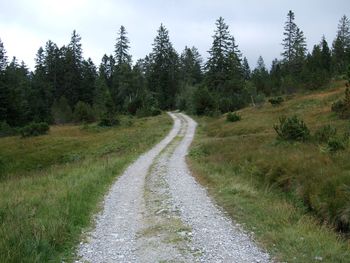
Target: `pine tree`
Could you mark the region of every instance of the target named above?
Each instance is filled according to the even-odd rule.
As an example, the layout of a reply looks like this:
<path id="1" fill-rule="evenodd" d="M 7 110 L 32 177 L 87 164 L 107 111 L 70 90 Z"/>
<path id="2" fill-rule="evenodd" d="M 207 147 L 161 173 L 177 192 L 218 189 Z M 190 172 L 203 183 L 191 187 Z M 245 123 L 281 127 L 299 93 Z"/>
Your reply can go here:
<path id="1" fill-rule="evenodd" d="M 242 66 L 243 76 L 245 80 L 249 80 L 251 76 L 251 72 L 250 67 L 248 61 L 246 57 L 243 58 Z"/>
<path id="2" fill-rule="evenodd" d="M 283 34 L 285 37 L 282 44 L 284 50 L 281 55 L 282 55 L 285 62 L 290 62 L 294 59 L 295 53 L 294 46 L 295 48 L 294 41 L 297 28 L 296 24 L 294 22 L 295 18 L 295 14 L 290 10 L 288 13 L 287 18 L 284 29 L 285 31 Z"/>
<path id="3" fill-rule="evenodd" d="M 200 83 L 202 79 L 202 71 L 201 67 L 202 63 L 202 59 L 198 51 L 195 47 L 189 48 L 186 46 L 180 57 L 180 73 L 181 81 L 185 87 L 187 85 L 192 86 Z"/>
<path id="4" fill-rule="evenodd" d="M 48 80 L 45 65 L 45 53 L 44 48 L 40 47 L 37 53 L 35 61 L 36 61 L 35 70 L 32 80 L 32 86 L 31 91 L 29 97 L 30 103 L 31 113 L 35 121 L 42 121 L 51 122 L 51 111 L 50 109 L 53 102 L 53 93 L 51 84 Z"/>
<path id="5" fill-rule="evenodd" d="M 94 94 L 97 75 L 96 67 L 90 57 L 88 60 L 84 60 L 82 64 L 82 83 L 81 81 L 82 88 L 81 86 L 82 93 L 80 96 L 81 101 L 89 104 L 90 105 L 94 104 L 93 103 L 93 98 Z"/>
<path id="6" fill-rule="evenodd" d="M 67 98 L 69 102 L 72 108 L 78 101 L 82 100 L 81 97 L 83 93 L 81 82 L 82 82 L 82 65 L 83 61 L 82 54 L 81 38 L 79 34 L 74 30 L 71 37 L 71 40 L 67 48 L 62 48 L 62 52 L 64 57 L 64 88 L 63 95 Z"/>
<path id="7" fill-rule="evenodd" d="M 6 51 L 2 42 L 0 38 L 0 122 L 8 120 L 7 119 L 7 111 L 9 103 L 10 103 L 9 98 L 9 88 L 5 81 L 5 71 L 7 67 L 8 63 L 6 53 Z"/>
<path id="8" fill-rule="evenodd" d="M 162 23 L 158 30 L 158 33 L 154 41 L 153 46 L 153 50 L 149 57 L 150 61 L 150 68 L 149 72 L 147 76 L 148 86 L 149 90 L 154 93 L 159 104 L 162 109 L 173 109 L 175 106 L 175 97 L 178 91 L 179 87 L 178 79 L 179 73 L 179 61 L 178 56 L 170 41 L 169 37 L 169 33 Z"/>
<path id="9" fill-rule="evenodd" d="M 323 36 L 321 42 L 320 47 L 321 45 L 321 66 L 326 72 L 329 76 L 331 73 L 331 62 L 332 64 L 331 52 L 329 48 L 328 44 L 325 38 L 325 36 Z"/>
<path id="10" fill-rule="evenodd" d="M 340 20 L 338 27 L 337 35 L 333 43 L 332 51 L 333 57 L 333 66 L 335 73 L 340 74 L 341 74 L 345 73 L 347 65 L 348 64 L 350 63 L 350 20 L 344 15 Z"/>
<path id="11" fill-rule="evenodd" d="M 267 95 L 269 95 L 271 94 L 271 90 L 268 84 L 269 76 L 269 74 L 267 70 L 263 59 L 262 56 L 259 56 L 256 68 L 253 70 L 252 75 L 252 80 L 256 89 L 258 93 L 263 93 Z"/>
<path id="12" fill-rule="evenodd" d="M 209 51 L 209 58 L 205 66 L 207 72 L 206 76 L 207 76 L 206 82 L 211 90 L 218 90 L 223 89 L 224 83 L 229 78 L 228 73 L 228 59 L 231 49 L 232 41 L 232 37 L 229 32 L 228 25 L 223 21 L 225 20 L 221 17 L 215 22 L 216 30 L 214 31 L 213 42 L 211 49 Z"/>
<path id="13" fill-rule="evenodd" d="M 3 42 L 2 42 L 0 38 L 0 72 L 4 72 L 8 64 L 6 53 L 6 50 L 5 50 Z"/>
<path id="14" fill-rule="evenodd" d="M 129 41 L 125 27 L 122 25 L 120 28 L 115 46 L 115 59 L 117 64 L 120 65 L 125 63 L 130 65 L 131 63 L 131 57 L 129 53 Z"/>

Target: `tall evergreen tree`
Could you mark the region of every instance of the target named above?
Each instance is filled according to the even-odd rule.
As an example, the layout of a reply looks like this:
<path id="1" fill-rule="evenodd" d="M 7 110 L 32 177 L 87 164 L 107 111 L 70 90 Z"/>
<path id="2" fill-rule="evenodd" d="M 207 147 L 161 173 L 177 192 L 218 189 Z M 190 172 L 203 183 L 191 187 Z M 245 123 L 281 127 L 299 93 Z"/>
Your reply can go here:
<path id="1" fill-rule="evenodd" d="M 294 59 L 295 53 L 294 47 L 295 47 L 294 43 L 297 27 L 294 21 L 295 19 L 295 14 L 290 10 L 287 15 L 287 20 L 284 27 L 285 32 L 283 34 L 285 37 L 282 44 L 284 50 L 281 54 L 285 62 L 290 62 Z"/>
<path id="2" fill-rule="evenodd" d="M 245 80 L 249 80 L 251 76 L 251 72 L 250 67 L 248 61 L 246 57 L 243 58 L 242 66 L 243 76 Z"/>
<path id="3" fill-rule="evenodd" d="M 80 100 L 83 102 L 90 104 L 88 105 L 93 105 L 93 100 L 95 89 L 96 80 L 97 76 L 97 72 L 96 67 L 90 57 L 88 59 L 83 61 L 82 66 L 82 80 L 81 85 L 82 85 L 81 89 L 82 93 L 80 96 Z"/>
<path id="4" fill-rule="evenodd" d="M 129 41 L 125 27 L 122 25 L 120 28 L 115 46 L 115 59 L 117 64 L 120 65 L 125 63 L 130 65 L 131 63 L 131 57 L 129 53 Z"/>
<path id="5" fill-rule="evenodd" d="M 209 51 L 209 58 L 206 64 L 206 82 L 210 91 L 216 93 L 219 98 L 219 104 L 220 110 L 224 112 L 233 110 L 243 106 L 245 103 L 245 98 L 242 96 L 244 83 L 243 72 L 241 64 L 241 54 L 236 44 L 234 37 L 230 33 L 227 25 L 221 16 L 216 22 L 216 26 L 215 33 L 213 37 L 213 43 L 211 48 Z"/>
<path id="6" fill-rule="evenodd" d="M 269 84 L 268 86 L 269 74 L 267 70 L 263 59 L 262 56 L 259 56 L 256 68 L 253 70 L 252 75 L 252 80 L 256 89 L 258 93 L 263 93 L 270 96 L 271 92 Z"/>
<path id="7" fill-rule="evenodd" d="M 169 33 L 162 23 L 157 32 L 158 32 L 153 44 L 153 49 L 150 55 L 150 71 L 147 77 L 149 90 L 154 93 L 159 104 L 162 109 L 173 109 L 175 106 L 175 95 L 177 94 L 179 87 L 178 79 L 179 73 L 179 61 L 178 56 L 170 41 L 169 37 Z"/>
<path id="8" fill-rule="evenodd" d="M 216 28 L 214 32 L 212 47 L 209 51 L 209 58 L 205 66 L 207 72 L 206 76 L 207 80 L 206 81 L 208 85 L 211 90 L 218 90 L 223 89 L 224 83 L 229 78 L 228 69 L 228 58 L 231 50 L 232 40 L 232 36 L 231 36 L 227 25 L 222 17 L 218 17 L 220 18 L 215 22 Z"/>
<path id="9" fill-rule="evenodd" d="M 340 74 L 345 73 L 347 66 L 350 62 L 350 20 L 344 15 L 340 20 L 338 25 L 338 29 L 336 37 L 333 43 L 332 51 L 333 57 L 333 66 L 335 73 L 336 73 Z"/>
<path id="10" fill-rule="evenodd" d="M 32 80 L 31 91 L 29 97 L 30 103 L 31 113 L 35 121 L 42 121 L 51 122 L 51 106 L 53 102 L 53 92 L 51 84 L 47 78 L 47 74 L 45 66 L 45 53 L 44 48 L 40 47 L 37 53 L 35 61 L 36 61 L 35 70 Z"/>
<path id="11" fill-rule="evenodd" d="M 7 119 L 7 110 L 9 106 L 10 101 L 8 96 L 9 92 L 9 88 L 5 81 L 5 71 L 7 67 L 8 63 L 6 53 L 3 42 L 2 42 L 0 38 L 0 122 L 2 121 L 6 121 Z"/>
<path id="12" fill-rule="evenodd" d="M 180 57 L 180 75 L 183 85 L 187 85 L 192 86 L 200 83 L 202 79 L 202 59 L 198 51 L 195 47 L 189 48 L 186 46 Z"/>
<path id="13" fill-rule="evenodd" d="M 81 82 L 82 82 L 82 65 L 83 61 L 82 54 L 81 38 L 79 34 L 74 30 L 71 37 L 71 40 L 67 48 L 62 48 L 64 59 L 64 69 L 65 67 L 64 76 L 64 90 L 63 94 L 68 100 L 72 108 L 77 102 L 82 100 L 81 95 L 83 94 Z"/>

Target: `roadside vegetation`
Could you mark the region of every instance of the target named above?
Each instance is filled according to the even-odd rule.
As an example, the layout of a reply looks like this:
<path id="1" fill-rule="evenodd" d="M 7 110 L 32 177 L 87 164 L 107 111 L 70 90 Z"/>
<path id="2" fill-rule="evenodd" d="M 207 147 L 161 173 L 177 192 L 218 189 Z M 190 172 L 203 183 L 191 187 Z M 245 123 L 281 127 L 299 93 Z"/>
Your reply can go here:
<path id="1" fill-rule="evenodd" d="M 35 137 L 23 138 L 16 136 L 0 138 L 0 262 L 65 262 L 71 260 L 74 252 L 74 248 L 79 242 L 82 229 L 91 225 L 92 215 L 98 211 L 98 205 L 111 184 L 133 160 L 165 136 L 172 123 L 170 117 L 164 114 L 156 117 L 144 118 L 120 117 L 120 125 L 112 128 L 101 127 L 96 124 L 82 125 L 51 126 L 49 134 Z"/>
<path id="2" fill-rule="evenodd" d="M 279 260 L 285 262 L 349 262 L 350 250 L 348 238 L 350 218 L 350 167 L 348 159 L 350 151 L 347 145 L 332 151 L 331 146 L 335 140 L 343 140 L 344 134 L 350 131 L 349 120 L 340 119 L 337 114 L 331 111 L 332 103 L 339 100 L 343 100 L 345 88 L 344 82 L 339 82 L 335 85 L 339 87 L 319 92 L 296 94 L 292 97 L 286 98 L 284 102 L 277 107 L 266 102 L 261 108 L 249 107 L 239 111 L 242 120 L 234 123 L 227 122 L 225 115 L 219 118 L 203 117 L 197 119 L 199 123 L 198 133 L 189 156 L 189 161 L 193 171 L 200 182 L 207 186 L 217 202 L 238 222 L 242 224 L 247 231 L 254 231 L 257 240 Z"/>

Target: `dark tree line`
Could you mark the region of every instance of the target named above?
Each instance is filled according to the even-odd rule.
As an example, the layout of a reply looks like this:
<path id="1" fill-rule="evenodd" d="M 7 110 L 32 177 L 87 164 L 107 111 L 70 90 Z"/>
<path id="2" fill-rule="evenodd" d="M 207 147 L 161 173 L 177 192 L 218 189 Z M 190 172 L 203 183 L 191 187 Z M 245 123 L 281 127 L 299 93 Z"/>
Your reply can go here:
<path id="1" fill-rule="evenodd" d="M 90 121 L 113 118 L 118 113 L 146 116 L 158 114 L 162 110 L 168 110 L 177 108 L 199 114 L 211 114 L 215 112 L 226 112 L 235 110 L 244 106 L 251 101 L 257 102 L 267 96 L 293 92 L 299 89 L 317 89 L 327 84 L 332 78 L 344 75 L 348 70 L 350 63 L 350 20 L 344 15 L 340 20 L 336 37 L 330 48 L 324 36 L 313 48 L 311 54 L 307 52 L 306 41 L 303 31 L 296 25 L 294 12 L 289 11 L 284 28 L 281 58 L 273 60 L 271 68 L 267 69 L 263 57 L 259 57 L 255 68 L 251 69 L 246 58 L 242 56 L 234 37 L 222 17 L 217 20 L 208 59 L 205 64 L 196 47 L 186 47 L 179 55 L 171 43 L 168 30 L 162 24 L 158 30 L 151 53 L 144 58 L 134 62 L 129 52 L 130 44 L 125 26 L 121 26 L 116 39 L 114 55 L 104 55 L 99 66 L 94 65 L 90 58 L 84 60 L 81 39 L 77 32 L 73 31 L 70 42 L 66 46 L 58 47 L 53 41 L 48 41 L 44 47 L 40 47 L 36 55 L 34 72 L 30 72 L 23 62 L 18 62 L 16 58 L 8 59 L 4 45 L 0 39 L 0 122 L 19 127 L 31 122 L 63 123 L 75 121 Z"/>

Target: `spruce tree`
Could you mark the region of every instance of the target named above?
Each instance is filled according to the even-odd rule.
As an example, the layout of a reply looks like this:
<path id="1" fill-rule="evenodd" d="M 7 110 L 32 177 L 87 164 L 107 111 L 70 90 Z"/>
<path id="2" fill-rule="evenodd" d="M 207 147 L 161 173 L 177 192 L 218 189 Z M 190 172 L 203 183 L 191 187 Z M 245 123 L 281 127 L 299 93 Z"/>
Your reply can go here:
<path id="1" fill-rule="evenodd" d="M 249 80 L 251 76 L 251 72 L 250 67 L 248 61 L 246 57 L 244 57 L 242 62 L 242 66 L 243 76 L 245 80 Z"/>
<path id="2" fill-rule="evenodd" d="M 115 46 L 115 59 L 117 64 L 120 65 L 125 63 L 130 65 L 131 63 L 131 57 L 129 53 L 129 41 L 125 27 L 122 25 L 119 30 L 118 35 Z"/>
<path id="3" fill-rule="evenodd" d="M 347 65 L 348 64 L 350 63 L 350 20 L 344 15 L 340 20 L 338 25 L 338 29 L 336 37 L 333 43 L 332 51 L 333 57 L 333 66 L 335 73 L 340 74 L 341 74 L 345 73 Z"/>
<path id="4" fill-rule="evenodd" d="M 287 15 L 287 20 L 284 27 L 285 32 L 283 34 L 285 37 L 282 44 L 284 50 L 281 55 L 286 63 L 290 62 L 294 59 L 295 53 L 294 47 L 295 47 L 294 43 L 297 27 L 294 21 L 295 19 L 295 14 L 290 10 Z"/>
<path id="5" fill-rule="evenodd" d="M 269 95 L 271 94 L 271 90 L 269 84 L 268 86 L 269 74 L 267 70 L 263 59 L 262 56 L 259 56 L 256 68 L 253 70 L 252 75 L 252 80 L 254 84 L 258 93 L 263 93 L 267 95 Z"/>
<path id="6" fill-rule="evenodd" d="M 179 61 L 178 56 L 170 41 L 169 33 L 162 23 L 157 32 L 158 34 L 154 40 L 152 52 L 149 57 L 150 69 L 147 75 L 148 88 L 155 95 L 161 109 L 173 109 L 175 106 L 175 97 L 178 91 L 179 87 L 178 79 L 179 73 Z"/>
<path id="7" fill-rule="evenodd" d="M 8 120 L 7 119 L 7 112 L 8 106 L 10 102 L 9 96 L 9 88 L 5 81 L 5 71 L 7 67 L 8 63 L 6 53 L 6 49 L 5 51 L 4 45 L 0 38 L 0 122 Z"/>
<path id="8" fill-rule="evenodd" d="M 51 111 L 50 109 L 53 102 L 53 92 L 51 84 L 48 80 L 45 65 L 45 53 L 44 48 L 40 47 L 37 53 L 35 61 L 36 61 L 35 70 L 32 79 L 32 86 L 30 94 L 30 101 L 31 113 L 35 121 L 42 121 L 51 122 Z"/>
<path id="9" fill-rule="evenodd" d="M 202 79 L 202 59 L 198 51 L 195 47 L 189 48 L 186 46 L 180 57 L 180 74 L 182 84 L 185 86 L 187 85 L 192 86 L 200 83 Z"/>

